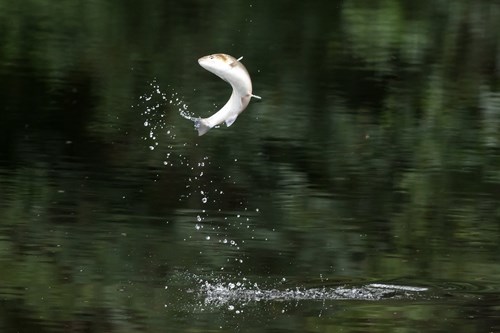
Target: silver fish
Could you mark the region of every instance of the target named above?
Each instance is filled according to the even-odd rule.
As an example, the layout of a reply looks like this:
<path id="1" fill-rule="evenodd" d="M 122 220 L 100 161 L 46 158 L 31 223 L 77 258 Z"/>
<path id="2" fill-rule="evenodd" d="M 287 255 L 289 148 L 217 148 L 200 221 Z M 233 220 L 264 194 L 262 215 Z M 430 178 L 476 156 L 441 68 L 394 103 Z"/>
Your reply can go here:
<path id="1" fill-rule="evenodd" d="M 252 97 L 259 99 L 262 98 L 252 94 L 252 83 L 249 74 L 245 67 L 240 61 L 242 57 L 238 59 L 226 54 L 219 53 L 202 57 L 197 61 L 201 66 L 219 77 L 230 84 L 233 90 L 229 99 L 223 107 L 218 112 L 207 118 L 190 118 L 195 122 L 195 127 L 198 131 L 199 136 L 203 135 L 215 126 L 225 122 L 228 127 L 232 125 L 239 115 L 248 105 Z"/>

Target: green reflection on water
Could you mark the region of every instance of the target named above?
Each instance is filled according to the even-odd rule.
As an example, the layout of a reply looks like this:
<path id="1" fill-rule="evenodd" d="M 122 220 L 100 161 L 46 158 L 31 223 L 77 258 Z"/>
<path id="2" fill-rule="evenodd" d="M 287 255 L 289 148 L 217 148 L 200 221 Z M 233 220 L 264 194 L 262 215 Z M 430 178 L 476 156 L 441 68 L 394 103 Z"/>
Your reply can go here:
<path id="1" fill-rule="evenodd" d="M 464 319 L 462 312 L 476 307 L 491 319 L 489 302 L 466 301 L 457 303 L 405 304 L 407 320 L 394 322 L 391 304 L 368 305 L 356 310 L 344 302 L 337 306 L 349 311 L 318 313 L 336 304 L 304 304 L 269 324 L 283 310 L 279 305 L 255 306 L 247 317 L 212 309 L 203 315 L 188 306 L 200 300 L 181 291 L 199 287 L 190 281 L 177 291 L 165 290 L 169 278 L 179 271 L 195 272 L 201 276 L 251 277 L 255 279 L 286 276 L 305 283 L 322 275 L 337 280 L 387 280 L 405 277 L 417 282 L 454 281 L 480 283 L 497 293 L 500 215 L 500 102 L 499 81 L 500 5 L 487 1 L 426 1 L 417 3 L 389 1 L 275 2 L 192 1 L 179 3 L 152 1 L 125 4 L 120 1 L 71 2 L 54 4 L 49 1 L 0 2 L 0 143 L 0 277 L 4 330 L 67 329 L 99 331 L 162 330 L 169 327 L 234 331 L 231 326 L 250 331 L 255 317 L 266 327 L 303 331 L 335 331 L 340 327 L 356 331 L 358 318 L 367 318 L 366 330 L 383 332 L 433 323 L 430 331 L 450 331 L 441 318 Z M 163 103 L 149 83 L 155 81 L 164 94 L 179 96 L 193 114 L 207 116 L 226 100 L 230 89 L 196 65 L 198 56 L 220 51 L 243 56 L 254 82 L 254 90 L 264 101 L 252 104 L 231 128 L 216 129 L 201 140 L 179 112 L 178 105 Z M 145 105 L 138 96 L 152 96 L 167 128 L 157 130 L 153 140 L 143 125 Z M 482 321 L 453 329 L 468 332 L 495 325 Z M 147 146 L 159 142 L 155 151 Z"/>

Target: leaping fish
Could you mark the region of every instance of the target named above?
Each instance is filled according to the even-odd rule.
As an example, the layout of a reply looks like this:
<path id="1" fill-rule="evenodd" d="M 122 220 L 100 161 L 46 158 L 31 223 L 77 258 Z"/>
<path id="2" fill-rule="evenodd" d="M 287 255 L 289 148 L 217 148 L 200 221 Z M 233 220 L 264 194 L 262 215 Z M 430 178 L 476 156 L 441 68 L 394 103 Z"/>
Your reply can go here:
<path id="1" fill-rule="evenodd" d="M 237 59 L 227 54 L 220 53 L 206 56 L 198 59 L 198 62 L 202 67 L 211 72 L 230 84 L 233 90 L 229 99 L 223 107 L 218 112 L 207 118 L 190 118 L 194 121 L 195 127 L 198 131 L 199 136 L 203 135 L 215 126 L 225 122 L 228 127 L 232 125 L 239 115 L 248 105 L 252 97 L 259 99 L 262 98 L 252 94 L 252 83 L 249 74 L 245 67 L 240 61 L 243 57 Z"/>

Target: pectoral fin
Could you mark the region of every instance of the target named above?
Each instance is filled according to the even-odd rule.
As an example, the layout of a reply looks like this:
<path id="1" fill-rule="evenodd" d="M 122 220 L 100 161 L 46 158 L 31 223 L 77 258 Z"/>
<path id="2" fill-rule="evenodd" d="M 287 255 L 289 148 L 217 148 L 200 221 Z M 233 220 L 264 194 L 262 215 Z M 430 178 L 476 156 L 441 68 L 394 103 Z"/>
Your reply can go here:
<path id="1" fill-rule="evenodd" d="M 238 116 L 238 114 L 234 115 L 233 115 L 229 117 L 225 120 L 225 122 L 227 126 L 228 127 L 232 125 L 237 118 Z"/>

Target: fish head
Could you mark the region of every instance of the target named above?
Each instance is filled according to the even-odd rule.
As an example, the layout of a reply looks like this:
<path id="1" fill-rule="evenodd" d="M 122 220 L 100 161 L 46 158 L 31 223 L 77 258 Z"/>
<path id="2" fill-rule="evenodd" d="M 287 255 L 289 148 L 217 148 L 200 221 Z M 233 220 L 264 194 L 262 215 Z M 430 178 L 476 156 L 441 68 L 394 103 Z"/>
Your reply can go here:
<path id="1" fill-rule="evenodd" d="M 226 75 L 238 61 L 233 57 L 222 53 L 214 54 L 205 56 L 198 59 L 198 63 L 207 70 L 224 79 Z"/>
<path id="2" fill-rule="evenodd" d="M 244 65 L 237 59 L 229 55 L 221 53 L 208 55 L 198 59 L 198 63 L 205 69 L 231 84 L 241 95 L 252 94 L 252 84 L 248 73 Z"/>

